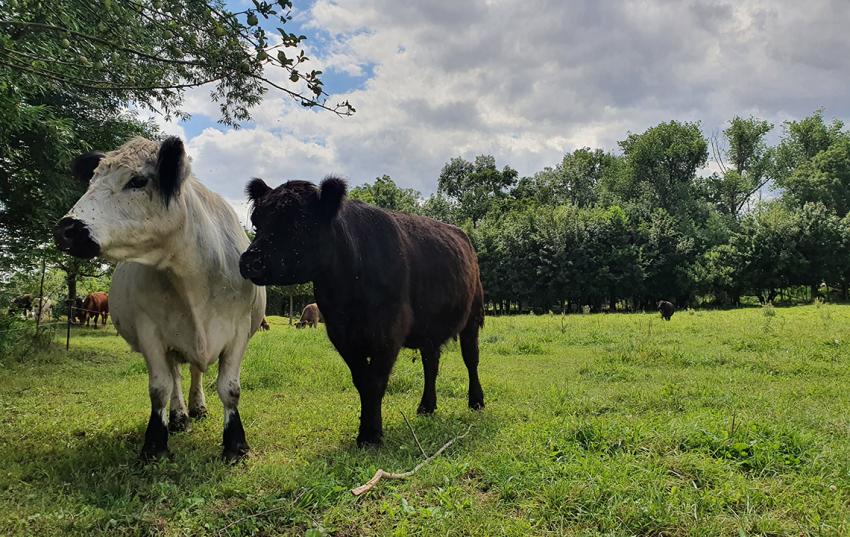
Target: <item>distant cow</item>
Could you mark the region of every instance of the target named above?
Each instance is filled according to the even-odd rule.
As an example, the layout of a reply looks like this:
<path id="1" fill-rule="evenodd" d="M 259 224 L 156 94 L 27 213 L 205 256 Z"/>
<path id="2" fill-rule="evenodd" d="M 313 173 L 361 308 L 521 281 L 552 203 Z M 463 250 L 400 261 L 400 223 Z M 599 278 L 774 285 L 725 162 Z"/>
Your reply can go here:
<path id="1" fill-rule="evenodd" d="M 148 370 L 151 411 L 141 455 L 144 460 L 168 455 L 168 431 L 186 429 L 189 417 L 204 417 L 206 409 L 202 375 L 214 361 L 218 361 L 218 393 L 224 407 L 223 456 L 227 461 L 243 457 L 249 450 L 238 409 L 240 394 L 239 368 L 250 336 L 259 328 L 265 309 L 265 291 L 239 277 L 239 258 L 249 242 L 234 210 L 222 197 L 208 190 L 192 174 L 190 161 L 179 138 L 172 137 L 160 142 L 136 137 L 110 153 L 89 153 L 79 158 L 71 165 L 75 176 L 88 185 L 88 190 L 54 229 L 58 248 L 82 259 L 100 256 L 117 264 L 113 274 L 109 300 L 114 326 L 135 351 L 143 353 Z M 182 393 L 180 363 L 190 363 L 191 371 L 188 414 Z"/>
<path id="2" fill-rule="evenodd" d="M 484 398 L 478 377 L 478 334 L 483 322 L 483 295 L 476 254 L 466 234 L 458 228 L 428 218 L 404 214 L 345 199 L 346 183 L 338 178 L 326 178 L 319 189 L 310 182 L 292 181 L 273 189 L 257 178 L 249 183 L 247 190 L 254 207 L 251 217 L 257 235 L 240 260 L 241 274 L 259 285 L 288 285 L 312 281 L 317 302 L 325 319 L 328 336 L 349 367 L 362 407 L 357 445 L 380 444 L 382 437 L 381 405 L 391 370 L 402 346 L 421 350 L 425 380 L 418 413 L 429 414 L 436 410 L 435 380 L 438 372 L 441 345 L 459 333 L 462 355 L 469 374 L 468 405 L 474 409 L 484 408 Z"/>
<path id="3" fill-rule="evenodd" d="M 319 322 L 324 322 L 319 309 L 316 303 L 310 303 L 303 310 L 300 319 L 296 324 L 296 328 L 302 328 L 306 326 L 316 328 Z"/>
<path id="4" fill-rule="evenodd" d="M 108 296 L 107 292 L 95 292 L 88 295 L 85 300 L 83 306 L 83 316 L 85 324 L 88 327 L 91 320 L 94 319 L 94 327 L 97 328 L 98 324 L 98 318 L 101 322 L 104 327 L 109 313 Z"/>
<path id="5" fill-rule="evenodd" d="M 86 322 L 86 314 L 84 308 L 84 300 L 80 297 L 76 297 L 73 302 L 72 309 L 72 322 L 81 325 Z"/>
<path id="6" fill-rule="evenodd" d="M 20 314 L 25 318 L 29 318 L 32 313 L 33 299 L 32 295 L 28 293 L 29 294 L 24 294 L 13 299 L 11 303 L 8 311 L 10 315 Z"/>
<path id="7" fill-rule="evenodd" d="M 658 302 L 657 307 L 658 311 L 660 312 L 663 319 L 669 321 L 673 315 L 675 311 L 675 309 L 672 303 L 668 301 L 662 300 Z"/>
<path id="8" fill-rule="evenodd" d="M 264 331 L 268 331 L 270 328 L 270 327 L 265 317 L 264 317 L 261 322 L 260 326 L 260 330 Z"/>
<path id="9" fill-rule="evenodd" d="M 41 324 L 51 321 L 53 318 L 52 308 L 54 304 L 52 300 L 48 298 L 40 298 L 36 297 L 33 301 L 32 310 L 33 317 Z"/>

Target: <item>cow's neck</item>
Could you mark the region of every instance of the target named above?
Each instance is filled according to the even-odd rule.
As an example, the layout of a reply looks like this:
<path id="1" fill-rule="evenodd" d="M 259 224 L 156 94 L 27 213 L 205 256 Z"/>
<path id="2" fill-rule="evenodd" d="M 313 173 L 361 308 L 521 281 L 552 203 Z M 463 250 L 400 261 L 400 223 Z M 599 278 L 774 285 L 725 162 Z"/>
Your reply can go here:
<path id="1" fill-rule="evenodd" d="M 167 250 L 171 253 L 164 259 L 161 267 L 188 308 L 195 328 L 196 351 L 200 357 L 207 357 L 208 350 L 206 329 L 201 319 L 210 317 L 201 312 L 225 311 L 227 308 L 217 308 L 215 302 L 230 302 L 244 283 L 238 271 L 238 249 L 221 237 L 231 222 L 217 221 L 221 216 L 214 207 L 204 206 L 206 199 L 192 188 L 187 188 L 182 194 L 186 217 L 184 225 L 171 238 Z"/>

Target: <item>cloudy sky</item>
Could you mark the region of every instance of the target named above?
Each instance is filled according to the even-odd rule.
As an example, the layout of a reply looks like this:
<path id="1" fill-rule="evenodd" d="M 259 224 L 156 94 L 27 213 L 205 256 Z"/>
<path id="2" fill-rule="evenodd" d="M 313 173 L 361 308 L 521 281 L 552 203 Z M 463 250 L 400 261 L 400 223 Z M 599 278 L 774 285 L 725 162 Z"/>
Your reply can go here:
<path id="1" fill-rule="evenodd" d="M 665 120 L 699 120 L 706 135 L 721 130 L 734 115 L 755 115 L 775 122 L 777 137 L 783 121 L 800 118 L 822 107 L 827 117 L 850 118 L 850 36 L 850 6 L 844 1 L 692 1 L 462 0 L 400 2 L 395 0 L 296 0 L 292 29 L 308 35 L 313 68 L 321 68 L 332 101 L 347 99 L 358 109 L 354 117 L 342 119 L 329 113 L 306 110 L 272 89 L 246 126 L 235 131 L 216 125 L 217 111 L 204 88 L 188 93 L 185 110 L 193 116 L 187 123 L 165 125 L 165 131 L 186 137 L 197 177 L 236 204 L 243 198 L 242 189 L 250 176 L 264 176 L 271 184 L 294 178 L 316 180 L 332 172 L 357 185 L 387 173 L 399 184 L 431 194 L 442 165 L 452 157 L 493 153 L 499 166 L 509 164 L 525 176 L 557 162 L 565 152 L 585 146 L 616 150 L 618 140 Z"/>

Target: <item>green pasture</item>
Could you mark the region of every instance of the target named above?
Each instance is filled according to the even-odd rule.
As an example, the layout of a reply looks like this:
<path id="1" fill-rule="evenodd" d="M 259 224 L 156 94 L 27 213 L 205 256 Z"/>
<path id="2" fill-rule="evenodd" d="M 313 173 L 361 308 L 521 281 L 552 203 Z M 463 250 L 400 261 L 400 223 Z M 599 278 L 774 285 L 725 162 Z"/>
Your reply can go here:
<path id="1" fill-rule="evenodd" d="M 320 329 L 294 330 L 282 318 L 271 318 L 272 330 L 254 336 L 243 365 L 241 413 L 253 452 L 246 463 L 231 467 L 219 462 L 222 411 L 214 389 L 215 370 L 206 379 L 210 417 L 171 439 L 172 460 L 145 465 L 136 460 L 149 413 L 145 364 L 111 329 L 73 329 L 70 352 L 64 351 L 64 332 L 55 334 L 53 346 L 18 357 L 0 355 L 0 535 L 850 535 L 850 306 L 824 305 L 787 308 L 677 313 L 669 324 L 653 314 L 488 317 L 481 338 L 481 375 L 487 406 L 480 414 L 467 410 L 465 369 L 456 342 L 445 348 L 438 381 L 438 411 L 432 418 L 414 415 L 422 387 L 421 363 L 413 351 L 402 351 L 384 400 L 385 444 L 375 451 L 354 447 L 359 403 L 347 369 Z M 407 471 L 423 458 L 401 413 L 405 413 L 428 454 L 471 426 L 470 433 L 407 481 L 383 481 L 369 493 L 356 499 L 348 490 L 368 480 L 376 470 Z"/>

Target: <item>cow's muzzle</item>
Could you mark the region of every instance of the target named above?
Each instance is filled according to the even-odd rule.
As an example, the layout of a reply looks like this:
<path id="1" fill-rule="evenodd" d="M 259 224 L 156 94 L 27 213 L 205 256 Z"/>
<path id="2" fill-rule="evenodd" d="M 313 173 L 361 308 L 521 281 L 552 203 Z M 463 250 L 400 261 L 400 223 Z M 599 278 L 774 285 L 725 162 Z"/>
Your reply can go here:
<path id="1" fill-rule="evenodd" d="M 89 229 L 84 222 L 70 217 L 64 217 L 58 222 L 54 232 L 54 239 L 57 246 L 61 251 L 68 253 L 73 256 L 86 259 L 90 259 L 96 256 L 100 253 L 100 247 L 97 242 L 93 240 Z"/>
<path id="2" fill-rule="evenodd" d="M 239 266 L 242 277 L 250 280 L 257 285 L 266 285 L 266 265 L 262 255 L 256 253 L 249 250 L 243 253 L 240 258 Z"/>

